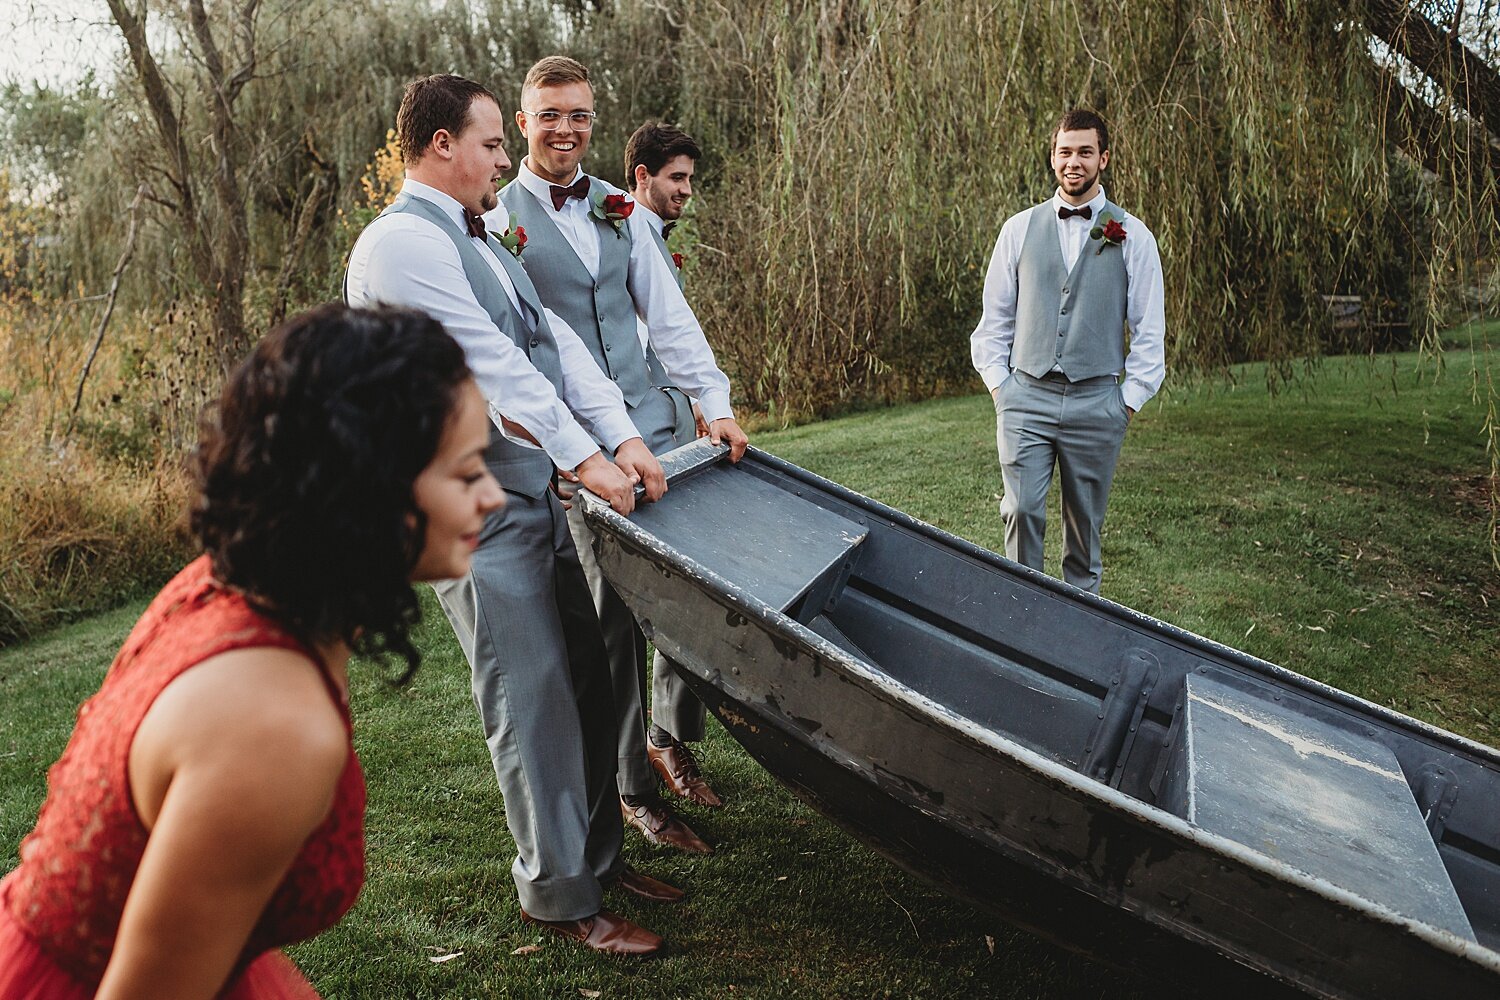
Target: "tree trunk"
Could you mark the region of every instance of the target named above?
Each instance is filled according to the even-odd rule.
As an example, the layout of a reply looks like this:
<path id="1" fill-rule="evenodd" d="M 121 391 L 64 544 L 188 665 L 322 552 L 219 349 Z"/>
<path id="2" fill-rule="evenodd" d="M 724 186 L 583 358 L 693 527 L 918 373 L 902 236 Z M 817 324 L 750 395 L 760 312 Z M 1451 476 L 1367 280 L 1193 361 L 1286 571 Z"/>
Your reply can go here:
<path id="1" fill-rule="evenodd" d="M 234 100 L 255 73 L 255 17 L 260 0 L 243 0 L 236 9 L 237 23 L 239 65 L 231 72 L 225 65 L 201 0 L 190 0 L 187 12 L 197 50 L 193 53 L 202 70 L 200 75 L 212 129 L 210 150 L 213 160 L 207 180 L 196 175 L 188 150 L 181 121 L 160 66 L 147 41 L 144 4 L 138 16 L 123 0 L 106 0 L 113 19 L 123 34 L 167 161 L 167 172 L 176 195 L 171 204 L 187 243 L 197 279 L 212 297 L 213 335 L 212 352 L 225 371 L 240 357 L 248 343 L 243 298 L 248 255 L 248 229 L 245 197 L 238 180 L 234 150 L 238 131 L 233 115 Z M 205 183 L 213 189 L 214 217 L 223 222 L 211 233 L 200 213 L 197 191 Z"/>
<path id="2" fill-rule="evenodd" d="M 1447 177 L 1452 171 L 1481 178 L 1486 169 L 1500 178 L 1500 149 L 1484 129 L 1473 123 L 1448 119 L 1414 94 L 1394 75 L 1382 69 L 1379 73 L 1384 87 L 1384 116 L 1387 138 L 1402 152 L 1434 174 Z"/>
<path id="3" fill-rule="evenodd" d="M 1356 15 L 1361 16 L 1371 32 L 1412 63 L 1447 92 L 1457 106 L 1479 121 L 1491 135 L 1500 138 L 1500 72 L 1469 49 L 1454 35 L 1442 30 L 1410 5 L 1399 0 L 1345 0 Z"/>

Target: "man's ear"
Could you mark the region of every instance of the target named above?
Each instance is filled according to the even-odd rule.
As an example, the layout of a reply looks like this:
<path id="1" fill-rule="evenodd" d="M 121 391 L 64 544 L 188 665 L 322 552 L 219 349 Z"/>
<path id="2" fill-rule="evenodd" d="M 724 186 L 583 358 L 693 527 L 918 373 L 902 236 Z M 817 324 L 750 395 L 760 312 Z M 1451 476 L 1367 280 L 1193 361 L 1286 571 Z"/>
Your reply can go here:
<path id="1" fill-rule="evenodd" d="M 527 117 L 524 111 L 518 110 L 515 114 L 515 118 L 517 127 L 523 138 L 527 137 Z"/>
<path id="2" fill-rule="evenodd" d="M 1110 153 L 1107 149 L 1100 152 L 1100 171 L 1102 172 L 1108 165 L 1110 157 Z"/>
<path id="3" fill-rule="evenodd" d="M 644 164 L 637 164 L 634 169 L 633 174 L 633 178 L 632 189 L 638 188 L 650 174 Z"/>
<path id="4" fill-rule="evenodd" d="M 452 145 L 452 135 L 445 129 L 440 129 L 435 132 L 427 150 L 436 153 L 439 157 L 450 160 L 453 154 Z"/>

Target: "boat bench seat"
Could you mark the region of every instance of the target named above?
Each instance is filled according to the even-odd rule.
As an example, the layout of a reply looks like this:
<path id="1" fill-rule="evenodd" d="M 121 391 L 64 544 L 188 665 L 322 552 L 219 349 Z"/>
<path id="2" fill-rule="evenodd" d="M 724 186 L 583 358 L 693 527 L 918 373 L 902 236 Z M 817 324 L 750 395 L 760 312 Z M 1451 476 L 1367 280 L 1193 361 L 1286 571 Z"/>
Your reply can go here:
<path id="1" fill-rule="evenodd" d="M 1159 779 L 1157 804 L 1198 826 L 1398 913 L 1473 940 L 1474 934 L 1394 752 L 1362 731 L 1315 717 L 1294 694 L 1279 693 L 1243 680 L 1196 671 L 1189 673 Z"/>
<path id="2" fill-rule="evenodd" d="M 733 590 L 749 595 L 782 612 L 817 588 L 832 590 L 834 583 L 846 579 L 852 551 L 869 536 L 867 527 L 766 482 L 743 467 L 729 466 L 712 475 L 692 476 L 670 484 L 671 504 L 640 504 L 630 519 L 682 554 L 723 578 Z"/>

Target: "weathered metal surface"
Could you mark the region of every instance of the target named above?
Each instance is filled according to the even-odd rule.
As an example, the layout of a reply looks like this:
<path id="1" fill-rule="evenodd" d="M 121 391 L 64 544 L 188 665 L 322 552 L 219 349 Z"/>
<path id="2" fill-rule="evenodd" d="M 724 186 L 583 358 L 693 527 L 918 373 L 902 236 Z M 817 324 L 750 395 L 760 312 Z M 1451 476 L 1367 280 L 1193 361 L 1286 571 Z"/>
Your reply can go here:
<path id="1" fill-rule="evenodd" d="M 641 505 L 633 516 L 634 523 L 689 559 L 716 567 L 722 576 L 775 609 L 785 609 L 825 572 L 865 538 L 868 530 L 834 513 L 814 507 L 756 477 L 727 470 L 725 475 L 681 477 L 669 491 L 670 503 Z"/>
<path id="2" fill-rule="evenodd" d="M 680 486 L 699 477 L 750 477 L 870 531 L 849 557 L 828 567 L 784 613 L 716 571 L 712 546 L 694 560 L 588 497 L 585 501 L 604 570 L 665 652 L 685 665 L 695 687 L 740 742 L 793 790 L 898 863 L 1061 943 L 1159 974 L 1246 975 L 1243 964 L 1322 997 L 1494 998 L 1500 985 L 1500 794 L 1500 754 L 1048 579 L 764 454 L 752 452 L 738 471 L 706 460 L 699 444 L 668 459 L 684 472 L 653 515 L 668 519 Z M 1317 724 L 1358 725 L 1393 755 L 1434 835 L 1477 942 L 1155 806 L 1174 736 L 1184 727 L 1185 676 L 1204 665 L 1278 686 Z M 1258 975 L 1254 995 L 1271 995 L 1273 981 Z"/>
<path id="3" fill-rule="evenodd" d="M 1186 676 L 1183 726 L 1169 751 L 1168 779 L 1157 803 L 1198 826 L 1224 836 L 1302 872 L 1315 875 L 1404 916 L 1472 941 L 1474 934 L 1394 754 L 1382 744 L 1358 732 L 1316 721 L 1294 710 L 1274 689 L 1254 691 L 1196 672 Z"/>

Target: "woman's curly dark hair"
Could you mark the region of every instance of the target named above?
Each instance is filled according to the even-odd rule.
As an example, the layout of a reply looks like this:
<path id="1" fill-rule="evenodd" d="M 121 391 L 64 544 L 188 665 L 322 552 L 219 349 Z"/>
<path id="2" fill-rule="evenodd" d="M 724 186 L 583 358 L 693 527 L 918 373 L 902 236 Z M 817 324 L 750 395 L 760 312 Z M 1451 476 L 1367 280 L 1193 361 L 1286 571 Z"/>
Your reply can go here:
<path id="1" fill-rule="evenodd" d="M 420 614 L 409 576 L 421 553 L 427 523 L 414 502 L 413 482 L 433 457 L 469 372 L 461 349 L 437 321 L 419 312 L 393 309 L 359 310 L 328 304 L 297 316 L 267 335 L 229 377 L 217 407 L 205 417 L 194 468 L 198 493 L 191 511 L 191 528 L 210 557 L 216 578 L 245 592 L 257 607 L 307 643 L 343 640 L 360 654 L 403 656 L 408 678 L 420 658 L 408 635 Z"/>

